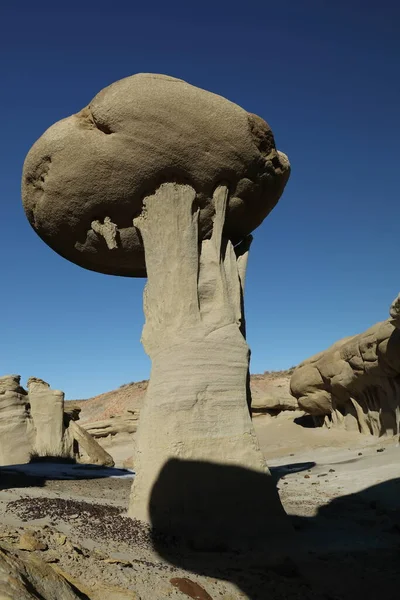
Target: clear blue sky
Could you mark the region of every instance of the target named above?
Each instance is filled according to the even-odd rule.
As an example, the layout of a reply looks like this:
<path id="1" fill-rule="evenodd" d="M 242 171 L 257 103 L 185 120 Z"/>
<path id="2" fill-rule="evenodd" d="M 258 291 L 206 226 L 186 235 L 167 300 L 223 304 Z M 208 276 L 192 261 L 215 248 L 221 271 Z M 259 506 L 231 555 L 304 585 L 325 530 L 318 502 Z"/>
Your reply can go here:
<path id="1" fill-rule="evenodd" d="M 148 376 L 151 365 L 139 342 L 143 323 L 142 296 L 144 281 L 107 276 L 86 271 L 60 258 L 37 237 L 25 219 L 20 200 L 21 163 L 33 142 L 55 121 L 81 109 L 104 86 L 139 71 L 171 74 L 224 96 L 265 118 L 273 128 L 278 147 L 289 155 L 293 174 L 279 205 L 256 232 L 249 266 L 246 295 L 249 344 L 252 349 L 252 372 L 286 368 L 323 349 L 341 337 L 357 333 L 388 316 L 388 307 L 400 288 L 399 266 L 400 8 L 398 1 L 343 0 L 229 1 L 164 1 L 64 2 L 5 0 L 0 8 L 1 114 L 1 143 L 0 302 L 0 372 L 42 377 L 71 398 L 84 398 Z"/>

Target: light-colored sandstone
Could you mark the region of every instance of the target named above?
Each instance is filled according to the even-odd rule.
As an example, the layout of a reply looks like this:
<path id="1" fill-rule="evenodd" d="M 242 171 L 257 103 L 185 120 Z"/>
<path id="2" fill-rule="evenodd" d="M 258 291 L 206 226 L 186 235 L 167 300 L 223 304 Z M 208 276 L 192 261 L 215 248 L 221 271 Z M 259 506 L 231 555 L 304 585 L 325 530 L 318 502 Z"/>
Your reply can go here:
<path id="1" fill-rule="evenodd" d="M 50 566 L 35 556 L 29 555 L 20 556 L 17 554 L 0 549 L 0 596 L 1 600 L 34 600 L 39 598 L 43 600 L 80 600 L 82 596 L 74 592 L 69 583 Z"/>
<path id="2" fill-rule="evenodd" d="M 29 378 L 28 383 L 28 394 L 20 385 L 20 376 L 16 375 L 0 376 L 0 465 L 20 464 L 27 463 L 32 458 L 49 457 L 63 459 L 79 459 L 94 464 L 106 466 L 113 466 L 114 462 L 110 454 L 105 451 L 88 432 L 81 428 L 75 421 L 79 418 L 80 408 L 74 405 L 69 405 L 64 411 L 64 396 L 62 392 L 50 389 L 49 383 L 37 378 Z"/>
<path id="3" fill-rule="evenodd" d="M 221 181 L 229 182 L 230 198 L 226 221 L 226 235 L 237 243 L 258 226 L 278 201 L 289 175 L 289 164 L 286 156 L 276 150 L 272 132 L 265 121 L 222 97 L 175 78 L 156 74 L 138 74 L 118 81 L 103 90 L 79 113 L 63 120 L 50 127 L 31 149 L 25 161 L 22 185 L 23 201 L 28 218 L 39 235 L 55 250 L 65 257 L 87 268 L 112 274 L 142 276 L 146 273 L 142 242 L 131 220 L 141 213 L 144 196 L 153 194 L 163 181 L 189 182 L 196 191 L 200 237 L 211 234 L 213 215 L 212 195 L 215 188 Z"/>
<path id="4" fill-rule="evenodd" d="M 36 433 L 33 452 L 39 456 L 52 456 L 61 457 L 69 454 L 65 444 L 64 434 L 65 430 L 64 425 L 64 395 L 62 391 L 50 389 L 49 384 L 38 378 L 30 378 L 27 383 L 31 413 Z"/>
<path id="5" fill-rule="evenodd" d="M 374 435 L 395 435 L 400 433 L 400 329 L 396 328 L 399 323 L 397 319 L 399 303 L 397 298 L 390 308 L 390 319 L 376 324 L 363 333 L 336 342 L 333 346 L 300 364 L 291 377 L 291 392 L 298 400 L 300 408 L 315 416 L 316 424 L 332 427 L 337 427 Z"/>
<path id="6" fill-rule="evenodd" d="M 127 412 L 126 414 L 119 415 L 112 418 L 99 421 L 95 421 L 82 425 L 93 438 L 98 439 L 104 438 L 110 436 L 115 436 L 121 434 L 132 434 L 136 432 L 138 424 L 138 415 Z"/>
<path id="7" fill-rule="evenodd" d="M 34 436 L 33 424 L 29 412 L 29 401 L 25 391 L 20 385 L 20 377 L 16 375 L 5 376 L 0 378 L 0 465 L 19 464 L 28 462 L 32 448 Z"/>
<path id="8" fill-rule="evenodd" d="M 206 543 L 213 545 L 231 537 L 232 516 L 229 512 L 232 502 L 227 501 L 225 518 L 213 510 L 216 500 L 212 493 L 199 496 L 198 487 L 188 485 L 180 500 L 173 493 L 165 491 L 164 503 L 157 487 L 169 484 L 176 486 L 180 469 L 193 466 L 193 478 L 197 468 L 206 488 L 215 475 L 214 467 L 221 468 L 221 479 L 231 466 L 266 477 L 269 473 L 258 444 L 248 409 L 246 385 L 248 372 L 249 350 L 243 334 L 243 302 L 245 270 L 249 243 L 234 249 L 230 241 L 223 237 L 223 226 L 229 190 L 221 186 L 214 192 L 215 214 L 212 238 L 198 246 L 198 212 L 193 205 L 195 193 L 191 187 L 165 183 L 155 195 L 146 199 L 145 213 L 134 222 L 141 232 L 145 248 L 148 279 L 144 299 L 146 321 L 142 337 L 143 344 L 152 361 L 152 372 L 139 424 L 134 462 L 136 475 L 130 506 L 130 515 L 144 521 L 150 521 L 172 532 L 184 531 L 185 535 L 197 539 L 205 534 L 203 524 L 206 518 L 209 522 Z M 272 497 L 264 499 L 275 520 L 267 525 L 272 529 L 281 527 L 279 507 Z M 238 477 L 236 507 L 240 506 L 249 491 L 240 490 Z M 242 542 L 247 537 L 257 537 L 259 531 L 250 528 L 241 532 Z M 253 519 L 265 524 L 262 514 L 257 515 L 257 506 L 253 505 Z M 218 489 L 218 495 L 232 494 L 228 485 L 225 489 Z M 171 261 L 174 269 L 167 268 Z"/>
<path id="9" fill-rule="evenodd" d="M 275 531 L 283 532 L 282 508 L 263 459 L 250 417 L 249 376 L 249 349 L 245 339 L 244 282 L 251 234 L 277 203 L 290 174 L 289 159 L 276 149 L 273 134 L 265 121 L 223 98 L 167 76 L 141 74 L 121 80 L 101 91 L 85 110 L 52 126 L 35 144 L 25 160 L 22 187 L 24 207 L 30 223 L 46 243 L 63 256 L 86 268 L 116 275 L 149 276 L 144 295 L 145 324 L 142 337 L 143 344 L 152 361 L 151 377 L 140 419 L 134 459 L 136 474 L 129 514 L 158 528 L 216 548 L 222 541 L 230 547 L 238 542 L 241 548 L 252 548 L 257 541 L 266 546 L 266 539 Z M 251 500 L 257 492 L 260 501 Z"/>
<path id="10" fill-rule="evenodd" d="M 104 450 L 88 432 L 74 421 L 70 421 L 68 428 L 70 434 L 78 444 L 81 453 L 83 452 L 87 457 L 89 463 L 109 467 L 114 467 L 114 461 L 109 453 Z"/>

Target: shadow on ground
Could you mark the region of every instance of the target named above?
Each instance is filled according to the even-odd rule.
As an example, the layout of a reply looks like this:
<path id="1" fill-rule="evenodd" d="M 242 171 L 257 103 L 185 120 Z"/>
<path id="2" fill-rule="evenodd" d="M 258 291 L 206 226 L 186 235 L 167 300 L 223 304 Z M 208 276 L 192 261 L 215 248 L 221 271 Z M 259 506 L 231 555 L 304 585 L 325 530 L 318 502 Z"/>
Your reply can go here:
<path id="1" fill-rule="evenodd" d="M 103 467 L 97 465 L 76 463 L 64 463 L 56 461 L 41 461 L 25 464 L 13 465 L 0 467 L 0 490 L 12 488 L 37 487 L 43 487 L 48 480 L 82 480 L 114 477 L 127 478 L 132 478 L 134 474 L 132 470 Z"/>
<path id="2" fill-rule="evenodd" d="M 272 477 L 237 467 L 174 459 L 165 465 L 153 489 L 150 507 L 153 530 L 153 542 L 160 556 L 176 566 L 198 574 L 231 581 L 251 600 L 309 599 L 348 600 L 365 597 L 373 599 L 398 600 L 400 581 L 400 479 L 384 482 L 359 493 L 341 497 L 320 508 L 317 515 L 312 517 L 292 517 L 285 515 L 279 500 L 276 483 L 283 475 L 312 468 L 315 463 L 298 463 L 274 468 Z M 180 515 L 179 521 L 172 515 Z"/>

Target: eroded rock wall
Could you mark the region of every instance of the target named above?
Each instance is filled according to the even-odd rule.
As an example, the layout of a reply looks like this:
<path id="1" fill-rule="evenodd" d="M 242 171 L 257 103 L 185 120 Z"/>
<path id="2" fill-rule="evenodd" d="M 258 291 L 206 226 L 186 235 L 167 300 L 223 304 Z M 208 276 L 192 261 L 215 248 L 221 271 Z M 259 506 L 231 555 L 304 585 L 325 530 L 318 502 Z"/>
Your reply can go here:
<path id="1" fill-rule="evenodd" d="M 345 429 L 378 436 L 385 435 L 398 435 L 400 431 L 400 333 L 399 304 L 398 297 L 391 306 L 390 319 L 376 324 L 363 333 L 339 341 L 325 351 L 306 360 L 297 367 L 291 379 L 291 392 L 298 401 L 299 407 L 313 416 L 316 424 L 328 427 L 340 427 Z"/>
<path id="2" fill-rule="evenodd" d="M 113 466 L 114 462 L 110 454 L 105 451 L 90 434 L 75 423 L 79 416 L 79 407 L 64 408 L 64 393 L 57 390 L 52 390 L 46 382 L 37 378 L 29 378 L 28 383 L 28 393 L 20 386 L 20 375 L 7 375 L 0 378 L 0 465 L 21 464 L 29 462 L 33 458 L 46 457 L 82 460 L 94 464 L 108 466 Z"/>

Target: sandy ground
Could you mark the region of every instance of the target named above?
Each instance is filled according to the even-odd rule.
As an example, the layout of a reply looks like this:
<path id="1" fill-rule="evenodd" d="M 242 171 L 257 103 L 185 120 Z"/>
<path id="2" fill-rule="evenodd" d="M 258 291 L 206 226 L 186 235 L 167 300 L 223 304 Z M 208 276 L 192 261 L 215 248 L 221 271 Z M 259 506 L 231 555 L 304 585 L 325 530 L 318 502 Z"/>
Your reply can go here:
<path id="1" fill-rule="evenodd" d="M 306 599 L 355 600 L 359 598 L 397 600 L 400 592 L 400 485 L 399 468 L 400 448 L 394 439 L 379 440 L 345 432 L 303 428 L 285 414 L 281 418 L 256 417 L 255 424 L 260 442 L 277 485 L 282 503 L 294 527 L 294 543 L 287 551 L 291 558 L 276 566 L 260 562 L 253 565 L 240 556 L 204 555 L 197 560 L 196 568 L 181 555 L 171 564 L 156 554 L 152 548 L 148 531 L 124 516 L 133 475 L 130 471 L 75 467 L 68 465 L 36 465 L 0 469 L 0 545 L 10 549 L 24 546 L 23 532 L 31 532 L 41 548 L 23 551 L 36 553 L 67 575 L 91 598 L 158 600 L 169 598 L 197 598 L 201 600 L 232 600 L 243 598 L 254 600 Z M 120 461 L 124 458 L 121 448 L 116 448 Z M 129 445 L 124 447 L 126 457 L 131 453 Z"/>

